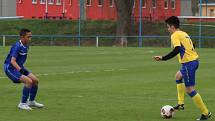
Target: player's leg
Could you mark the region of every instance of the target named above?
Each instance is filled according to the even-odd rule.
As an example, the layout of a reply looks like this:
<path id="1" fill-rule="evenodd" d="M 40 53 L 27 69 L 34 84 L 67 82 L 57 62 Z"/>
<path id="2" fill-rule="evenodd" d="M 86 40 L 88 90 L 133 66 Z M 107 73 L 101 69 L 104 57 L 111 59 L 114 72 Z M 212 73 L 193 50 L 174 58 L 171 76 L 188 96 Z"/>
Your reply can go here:
<path id="1" fill-rule="evenodd" d="M 37 93 L 38 88 L 38 84 L 39 80 L 38 79 L 34 74 L 31 73 L 27 76 L 32 79 L 33 83 L 32 87 L 30 91 L 30 97 L 29 101 L 34 101 Z"/>
<path id="2" fill-rule="evenodd" d="M 29 97 L 30 90 L 32 86 L 32 84 L 33 84 L 31 79 L 24 75 L 23 74 L 20 78 L 20 80 L 23 84 L 24 82 L 24 85 L 23 90 L 21 103 L 27 103 L 27 101 Z"/>
<path id="3" fill-rule="evenodd" d="M 33 84 L 30 90 L 30 96 L 29 103 L 28 101 L 29 106 L 41 108 L 45 106 L 44 105 L 37 102 L 35 100 L 37 94 L 38 88 L 39 79 L 32 73 L 30 73 L 29 72 L 28 77 L 32 79 L 33 83 Z"/>
<path id="4" fill-rule="evenodd" d="M 202 114 L 200 118 L 196 119 L 199 120 L 206 120 L 211 117 L 212 113 L 208 111 L 208 110 L 205 104 L 202 99 L 200 94 L 195 90 L 194 86 L 188 86 L 190 87 L 186 87 L 186 90 L 189 95 L 192 99 L 196 105 L 200 110 Z"/>
<path id="5" fill-rule="evenodd" d="M 30 90 L 33 84 L 32 80 L 28 77 L 24 75 L 21 75 L 20 80 L 19 78 L 20 82 L 24 83 L 24 85 L 22 93 L 22 97 L 21 101 L 18 106 L 20 109 L 29 110 L 33 110 L 27 105 L 27 101 L 29 97 Z"/>
<path id="6" fill-rule="evenodd" d="M 175 110 L 184 110 L 184 102 L 185 88 L 184 81 L 183 83 L 182 78 L 183 80 L 182 75 L 180 71 L 178 71 L 175 76 L 176 80 L 176 84 L 178 97 L 178 104 L 175 106 L 174 107 Z"/>
<path id="7" fill-rule="evenodd" d="M 186 91 L 188 94 L 192 99 L 196 105 L 200 110 L 202 114 L 200 118 L 196 120 L 205 120 L 211 116 L 211 114 L 208 110 L 200 95 L 195 89 L 195 73 L 198 68 L 198 61 L 193 61 L 183 65 L 183 69 L 186 70 L 182 72 L 186 88 Z"/>
<path id="8" fill-rule="evenodd" d="M 9 68 L 9 65 L 4 65 L 4 69 L 5 73 L 8 77 L 10 79 L 14 82 L 12 83 L 24 83 L 24 85 L 22 93 L 22 97 L 21 101 L 18 106 L 21 109 L 27 110 L 31 110 L 31 108 L 26 104 L 28 103 L 26 103 L 29 96 L 29 92 L 32 85 L 32 80 L 28 77 L 21 74 L 20 73 L 20 72 L 15 69 L 11 68 L 13 69 Z"/>

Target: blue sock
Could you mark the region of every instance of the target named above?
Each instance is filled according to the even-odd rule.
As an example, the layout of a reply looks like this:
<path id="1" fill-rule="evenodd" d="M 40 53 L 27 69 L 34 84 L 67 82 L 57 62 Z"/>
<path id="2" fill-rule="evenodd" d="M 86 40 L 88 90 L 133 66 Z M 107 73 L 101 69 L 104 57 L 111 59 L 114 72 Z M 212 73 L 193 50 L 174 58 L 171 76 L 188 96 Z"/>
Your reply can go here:
<path id="1" fill-rule="evenodd" d="M 30 90 L 30 97 L 29 101 L 34 101 L 37 93 L 38 87 L 38 85 L 36 85 L 32 86 L 32 88 Z"/>
<path id="2" fill-rule="evenodd" d="M 176 80 L 176 84 L 179 84 L 184 82 L 181 80 Z"/>
<path id="3" fill-rule="evenodd" d="M 195 96 L 197 93 L 195 90 L 190 93 L 187 94 L 191 97 L 191 98 Z"/>
<path id="4" fill-rule="evenodd" d="M 22 101 L 20 102 L 25 103 L 26 103 L 29 96 L 30 88 L 29 88 L 25 86 L 24 85 L 23 90 Z"/>

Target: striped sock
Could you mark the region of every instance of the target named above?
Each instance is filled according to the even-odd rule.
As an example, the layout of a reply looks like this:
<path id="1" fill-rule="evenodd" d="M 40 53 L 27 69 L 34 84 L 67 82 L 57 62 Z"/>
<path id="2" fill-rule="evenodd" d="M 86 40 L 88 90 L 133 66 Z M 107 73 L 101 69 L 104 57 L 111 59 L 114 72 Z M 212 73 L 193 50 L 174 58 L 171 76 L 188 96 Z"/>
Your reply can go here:
<path id="1" fill-rule="evenodd" d="M 193 100 L 196 105 L 200 110 L 202 114 L 207 115 L 208 115 L 208 110 L 201 97 L 200 94 L 199 94 L 194 90 L 193 92 L 189 93 L 189 95 Z"/>

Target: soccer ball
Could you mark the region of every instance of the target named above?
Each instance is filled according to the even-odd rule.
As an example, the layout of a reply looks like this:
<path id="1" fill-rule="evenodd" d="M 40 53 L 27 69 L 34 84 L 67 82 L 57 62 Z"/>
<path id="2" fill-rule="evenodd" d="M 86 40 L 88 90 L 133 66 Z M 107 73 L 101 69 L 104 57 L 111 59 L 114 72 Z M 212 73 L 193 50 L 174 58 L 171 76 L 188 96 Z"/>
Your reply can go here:
<path id="1" fill-rule="evenodd" d="M 173 107 L 169 105 L 166 105 L 162 107 L 161 110 L 161 117 L 168 119 L 168 118 L 172 118 L 174 114 L 174 108 Z"/>

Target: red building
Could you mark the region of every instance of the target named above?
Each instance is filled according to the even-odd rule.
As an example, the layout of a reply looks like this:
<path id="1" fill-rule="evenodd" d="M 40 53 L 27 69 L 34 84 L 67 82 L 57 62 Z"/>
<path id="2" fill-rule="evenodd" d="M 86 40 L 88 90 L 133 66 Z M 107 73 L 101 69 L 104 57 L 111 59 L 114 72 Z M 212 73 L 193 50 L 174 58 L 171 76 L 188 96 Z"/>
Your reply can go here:
<path id="1" fill-rule="evenodd" d="M 36 18 L 42 19 L 43 18 L 59 19 L 63 18 L 77 20 L 79 17 L 79 13 L 80 9 L 79 0 L 17 0 L 17 16 L 24 16 L 24 18 L 29 18 L 27 19 Z M 152 21 L 159 20 L 163 20 L 169 16 L 176 15 L 174 16 L 179 16 L 180 14 L 180 7 L 181 3 L 179 2 L 182 0 L 142 0 L 142 15 L 143 19 L 154 20 Z M 96 20 L 115 20 L 117 19 L 117 15 L 116 8 L 114 2 L 114 0 L 86 0 L 86 4 L 84 7 L 85 14 L 83 14 L 87 19 Z M 139 16 L 139 0 L 135 0 L 135 2 L 133 12 L 133 16 L 136 18 L 140 17 Z"/>

